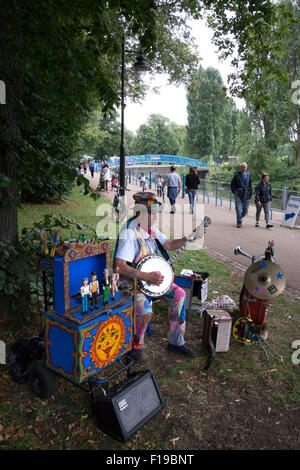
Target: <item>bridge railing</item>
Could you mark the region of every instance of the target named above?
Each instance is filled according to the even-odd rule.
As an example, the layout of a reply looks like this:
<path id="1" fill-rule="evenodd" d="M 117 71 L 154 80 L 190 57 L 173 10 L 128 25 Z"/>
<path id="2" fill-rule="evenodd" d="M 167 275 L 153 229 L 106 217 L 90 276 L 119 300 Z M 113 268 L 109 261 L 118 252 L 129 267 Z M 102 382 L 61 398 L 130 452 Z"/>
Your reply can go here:
<path id="1" fill-rule="evenodd" d="M 199 160 L 183 156 L 176 155 L 156 154 L 146 154 L 144 155 L 133 155 L 125 157 L 125 164 L 128 168 L 132 165 L 162 164 L 173 164 L 183 166 L 204 167 L 208 167 L 208 163 L 199 161 Z M 119 157 L 114 157 L 107 160 L 108 165 L 113 168 L 119 167 Z M 101 170 L 102 162 L 97 162 L 97 168 Z"/>
<path id="2" fill-rule="evenodd" d="M 230 210 L 235 208 L 235 197 L 231 190 L 230 183 L 222 181 L 209 181 L 202 178 L 201 184 L 196 196 L 198 200 L 204 203 L 211 202 L 218 206 L 223 206 L 226 200 Z M 272 217 L 272 211 L 276 211 L 280 212 L 285 211 L 290 195 L 293 195 L 300 197 L 300 192 L 290 190 L 287 188 L 272 188 L 272 192 L 271 215 Z M 250 205 L 254 205 L 254 195 L 255 185 L 253 188 L 253 194 Z"/>

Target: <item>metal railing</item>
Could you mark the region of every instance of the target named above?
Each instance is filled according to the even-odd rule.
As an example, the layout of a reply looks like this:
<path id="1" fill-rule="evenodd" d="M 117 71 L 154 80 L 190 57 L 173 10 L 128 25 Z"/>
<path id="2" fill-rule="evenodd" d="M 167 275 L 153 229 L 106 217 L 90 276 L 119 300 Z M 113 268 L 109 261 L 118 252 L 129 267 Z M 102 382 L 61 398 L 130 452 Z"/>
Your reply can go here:
<path id="1" fill-rule="evenodd" d="M 226 205 L 230 210 L 234 208 L 235 198 L 231 190 L 231 186 L 230 182 L 201 179 L 199 189 L 195 198 L 203 203 L 213 203 L 217 206 L 222 207 Z M 292 195 L 300 197 L 300 192 L 291 190 L 287 188 L 272 188 L 272 196 L 273 198 L 271 206 L 271 219 L 272 217 L 272 212 L 275 211 L 281 212 L 285 211 L 289 198 Z M 147 177 L 145 190 L 156 190 L 156 179 L 160 172 L 159 168 L 155 169 L 152 171 L 146 170 L 145 173 Z M 135 184 L 139 185 L 139 178 L 141 175 L 141 169 L 132 169 L 129 173 L 129 182 Z M 185 198 L 185 176 L 182 176 L 182 198 Z M 254 195 L 253 193 L 252 201 L 254 201 Z M 251 206 L 256 204 L 250 202 Z M 255 186 L 254 184 L 253 190 L 254 192 Z"/>

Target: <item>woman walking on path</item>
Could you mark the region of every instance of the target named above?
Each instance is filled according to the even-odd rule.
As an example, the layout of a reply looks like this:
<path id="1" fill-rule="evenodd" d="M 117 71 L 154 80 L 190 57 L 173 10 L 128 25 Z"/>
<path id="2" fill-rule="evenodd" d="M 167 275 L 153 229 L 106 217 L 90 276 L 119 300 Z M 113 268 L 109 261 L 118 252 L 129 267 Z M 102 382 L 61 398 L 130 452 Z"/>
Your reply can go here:
<path id="1" fill-rule="evenodd" d="M 264 209 L 265 218 L 266 224 L 266 228 L 269 229 L 274 226 L 269 224 L 270 218 L 270 208 L 272 199 L 271 186 L 269 182 L 269 175 L 266 173 L 262 173 L 261 180 L 256 186 L 255 191 L 256 215 L 256 227 L 259 227 L 259 220 L 262 208 Z"/>
<path id="2" fill-rule="evenodd" d="M 200 180 L 198 176 L 194 167 L 191 167 L 188 175 L 186 175 L 185 185 L 187 189 L 190 205 L 190 213 L 193 214 L 194 208 L 194 201 L 197 190 L 200 183 Z"/>

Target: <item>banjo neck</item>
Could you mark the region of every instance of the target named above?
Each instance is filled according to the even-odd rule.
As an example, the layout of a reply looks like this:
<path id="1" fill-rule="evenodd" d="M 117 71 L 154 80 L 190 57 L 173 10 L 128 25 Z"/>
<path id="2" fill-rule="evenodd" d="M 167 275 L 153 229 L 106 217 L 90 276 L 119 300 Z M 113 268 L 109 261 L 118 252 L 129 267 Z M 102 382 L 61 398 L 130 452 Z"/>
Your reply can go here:
<path id="1" fill-rule="evenodd" d="M 199 231 L 211 223 L 209 218 L 207 216 L 195 230 L 195 233 L 192 239 L 186 241 L 182 247 L 175 252 L 173 256 L 168 259 L 167 262 L 171 265 L 182 252 L 186 249 L 187 245 L 191 242 L 196 238 L 197 238 Z"/>
<path id="2" fill-rule="evenodd" d="M 173 256 L 168 259 L 167 261 L 171 266 L 173 263 L 180 254 L 185 250 L 187 246 L 190 242 L 187 240 L 182 247 L 175 252 Z"/>

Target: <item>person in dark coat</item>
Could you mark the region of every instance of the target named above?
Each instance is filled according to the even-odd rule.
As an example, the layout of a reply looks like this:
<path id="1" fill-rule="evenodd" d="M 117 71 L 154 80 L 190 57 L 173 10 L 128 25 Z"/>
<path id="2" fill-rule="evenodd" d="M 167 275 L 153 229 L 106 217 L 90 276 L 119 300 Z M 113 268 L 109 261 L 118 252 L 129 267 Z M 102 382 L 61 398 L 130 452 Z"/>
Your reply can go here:
<path id="1" fill-rule="evenodd" d="M 187 188 L 188 195 L 190 204 L 190 213 L 193 214 L 194 208 L 194 202 L 196 193 L 200 183 L 200 180 L 194 167 L 190 167 L 189 174 L 186 175 L 185 184 Z"/>
<path id="2" fill-rule="evenodd" d="M 247 170 L 247 163 L 243 162 L 240 166 L 240 171 L 236 172 L 231 182 L 231 188 L 232 192 L 235 196 L 235 205 L 237 220 L 237 226 L 239 229 L 242 225 L 242 219 L 247 215 L 249 206 L 249 202 L 251 198 L 252 194 L 252 187 L 251 174 Z"/>
<path id="3" fill-rule="evenodd" d="M 255 191 L 256 215 L 256 227 L 259 227 L 259 220 L 262 208 L 264 209 L 265 218 L 266 224 L 266 228 L 269 229 L 273 227 L 273 225 L 269 224 L 270 218 L 270 209 L 272 198 L 272 190 L 271 185 L 269 182 L 269 175 L 266 173 L 262 173 L 261 180 L 256 186 Z"/>

